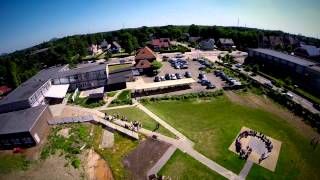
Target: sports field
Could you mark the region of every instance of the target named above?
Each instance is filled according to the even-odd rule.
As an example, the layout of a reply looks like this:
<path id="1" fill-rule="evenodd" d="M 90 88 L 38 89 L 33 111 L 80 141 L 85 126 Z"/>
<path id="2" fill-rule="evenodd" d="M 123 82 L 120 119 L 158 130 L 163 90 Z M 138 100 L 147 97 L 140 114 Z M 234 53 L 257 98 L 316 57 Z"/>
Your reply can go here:
<path id="1" fill-rule="evenodd" d="M 211 100 L 173 101 L 167 101 L 155 102 L 147 104 L 145 106 L 171 125 L 195 142 L 195 149 L 201 153 L 237 174 L 241 171 L 245 161 L 238 159 L 237 155 L 228 150 L 228 148 L 240 130 L 244 126 L 263 133 L 282 142 L 281 150 L 275 172 L 272 172 L 257 165 L 254 165 L 247 178 L 252 179 L 320 179 L 320 173 L 318 169 L 320 166 L 320 146 L 315 151 L 310 145 L 310 139 L 303 135 L 297 130 L 295 126 L 291 125 L 288 120 L 283 119 L 276 115 L 259 108 L 254 108 L 242 105 L 232 102 L 225 96 L 221 96 Z M 170 172 L 169 168 L 165 168 L 161 172 L 165 174 Z"/>

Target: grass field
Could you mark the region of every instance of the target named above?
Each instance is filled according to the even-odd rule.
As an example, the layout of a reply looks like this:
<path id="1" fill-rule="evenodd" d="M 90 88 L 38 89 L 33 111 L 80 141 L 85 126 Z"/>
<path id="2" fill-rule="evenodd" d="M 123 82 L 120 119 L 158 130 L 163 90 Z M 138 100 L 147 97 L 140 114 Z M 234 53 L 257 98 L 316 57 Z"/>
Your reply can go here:
<path id="1" fill-rule="evenodd" d="M 132 104 L 131 93 L 131 91 L 129 90 L 125 90 L 121 92 L 116 99 L 113 100 L 109 106 L 110 107 L 122 105 Z"/>
<path id="2" fill-rule="evenodd" d="M 136 120 L 142 123 L 142 127 L 151 131 L 155 129 L 157 123 L 149 116 L 139 109 L 137 108 L 122 108 L 120 109 L 102 111 L 110 114 L 118 113 L 119 115 L 128 117 L 128 120 L 132 121 Z M 175 138 L 175 135 L 173 134 L 168 130 L 161 126 L 160 127 L 156 132 L 158 132 L 164 135 Z"/>
<path id="3" fill-rule="evenodd" d="M 195 149 L 230 170 L 238 174 L 241 170 L 245 162 L 238 159 L 238 156 L 228 150 L 228 148 L 243 125 L 244 126 L 262 132 L 267 135 L 278 140 L 282 141 L 282 145 L 275 173 L 256 165 L 254 165 L 248 176 L 248 179 L 320 179 L 320 173 L 317 168 L 320 167 L 320 147 L 314 151 L 310 145 L 310 139 L 307 139 L 302 135 L 287 121 L 275 115 L 260 109 L 249 108 L 232 102 L 225 96 L 221 96 L 209 101 L 165 101 L 146 104 L 146 107 L 155 113 L 189 138 L 195 142 Z"/>
<path id="4" fill-rule="evenodd" d="M 27 160 L 25 156 L 20 154 L 2 154 L 4 155 L 0 155 L 0 177 L 2 173 L 3 174 L 9 173 L 15 171 L 23 170 L 27 170 L 29 167 L 31 163 L 31 161 Z"/>
<path id="5" fill-rule="evenodd" d="M 171 159 L 167 162 L 165 166 L 160 170 L 159 174 L 171 177 L 173 179 L 190 179 L 194 180 L 199 179 L 197 180 L 205 179 L 209 180 L 210 179 L 225 179 L 225 178 L 216 173 L 199 162 L 191 157 L 189 155 L 185 154 L 179 150 L 175 150 L 177 151 L 172 155 Z"/>

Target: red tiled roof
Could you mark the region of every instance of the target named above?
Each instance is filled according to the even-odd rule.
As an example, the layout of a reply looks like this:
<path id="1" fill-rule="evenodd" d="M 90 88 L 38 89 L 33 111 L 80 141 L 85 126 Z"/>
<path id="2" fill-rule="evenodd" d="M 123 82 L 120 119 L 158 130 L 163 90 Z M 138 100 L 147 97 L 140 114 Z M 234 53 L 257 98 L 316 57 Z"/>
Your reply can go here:
<path id="1" fill-rule="evenodd" d="M 152 45 L 155 46 L 159 46 L 160 48 L 165 47 L 165 48 L 169 47 L 169 42 L 170 40 L 166 38 L 162 38 L 164 39 L 156 39 L 152 40 Z"/>
<path id="2" fill-rule="evenodd" d="M 148 60 L 152 60 L 156 59 L 156 56 L 154 52 L 148 47 L 143 47 L 145 48 L 141 48 L 136 55 L 135 60 L 137 61 L 146 59 Z"/>
<path id="3" fill-rule="evenodd" d="M 6 86 L 0 86 L 0 94 L 4 94 L 12 90 L 12 89 Z"/>
<path id="4" fill-rule="evenodd" d="M 144 69 L 149 68 L 151 67 L 151 63 L 147 60 L 141 60 L 136 64 L 136 68 L 140 69 Z"/>

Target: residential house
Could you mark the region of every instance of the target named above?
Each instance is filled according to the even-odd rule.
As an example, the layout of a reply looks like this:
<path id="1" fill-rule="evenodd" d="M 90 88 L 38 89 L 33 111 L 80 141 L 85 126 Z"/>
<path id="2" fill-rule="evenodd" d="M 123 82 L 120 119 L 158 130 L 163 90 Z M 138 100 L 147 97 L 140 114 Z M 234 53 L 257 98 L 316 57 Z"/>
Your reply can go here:
<path id="1" fill-rule="evenodd" d="M 4 95 L 10 92 L 12 89 L 7 86 L 0 86 L 0 96 L 3 95 Z"/>
<path id="2" fill-rule="evenodd" d="M 114 40 L 111 44 L 110 49 L 112 53 L 120 53 L 121 51 L 121 46 L 115 41 Z"/>
<path id="3" fill-rule="evenodd" d="M 100 47 L 104 50 L 108 50 L 111 46 L 106 40 L 104 40 L 100 43 Z"/>
<path id="4" fill-rule="evenodd" d="M 160 51 L 162 49 L 168 49 L 170 46 L 170 38 L 162 38 L 158 39 L 153 39 L 152 42 L 152 46 L 154 51 Z"/>
<path id="5" fill-rule="evenodd" d="M 194 43 L 199 41 L 201 38 L 202 37 L 189 37 L 188 41 L 189 39 L 189 42 L 194 42 Z"/>
<path id="6" fill-rule="evenodd" d="M 294 54 L 298 56 L 310 59 L 316 59 L 320 57 L 320 53 L 318 48 L 314 46 L 310 45 L 301 45 L 301 47 L 299 47 L 294 50 Z"/>
<path id="7" fill-rule="evenodd" d="M 144 47 L 144 48 L 139 49 L 135 57 L 135 65 L 137 69 L 139 69 L 140 72 L 143 72 L 150 69 L 151 65 L 151 64 L 155 59 L 156 61 L 156 56 L 154 52 L 148 47 Z"/>
<path id="8" fill-rule="evenodd" d="M 218 43 L 217 41 L 217 46 L 222 50 L 228 50 L 235 49 L 234 43 L 232 39 L 228 38 L 219 38 Z"/>
<path id="9" fill-rule="evenodd" d="M 205 50 L 213 50 L 215 46 L 215 40 L 213 39 L 205 39 L 207 40 L 202 40 L 199 45 L 200 45 L 200 49 Z"/>
<path id="10" fill-rule="evenodd" d="M 90 46 L 89 46 L 88 50 L 89 54 L 94 55 L 95 55 L 102 52 L 102 51 L 99 45 L 93 44 Z"/>

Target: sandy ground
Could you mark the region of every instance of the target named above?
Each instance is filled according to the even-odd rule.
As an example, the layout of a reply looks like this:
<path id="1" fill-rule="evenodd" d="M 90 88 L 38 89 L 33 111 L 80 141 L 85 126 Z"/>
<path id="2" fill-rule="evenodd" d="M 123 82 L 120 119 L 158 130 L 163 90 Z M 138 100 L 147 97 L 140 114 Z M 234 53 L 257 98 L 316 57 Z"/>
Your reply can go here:
<path id="1" fill-rule="evenodd" d="M 264 96 L 259 96 L 254 94 L 248 93 L 244 95 L 239 95 L 231 91 L 225 91 L 225 93 L 229 98 L 232 101 L 240 104 L 246 106 L 253 108 L 260 108 L 264 109 L 264 110 L 277 115 L 282 118 L 286 120 L 292 125 L 298 129 L 304 136 L 311 139 L 314 137 L 319 137 L 320 139 L 320 135 L 313 129 L 308 125 L 304 123 L 302 118 L 295 115 L 291 112 L 283 107 L 274 103 L 268 98 Z"/>
<path id="2" fill-rule="evenodd" d="M 261 162 L 260 165 L 258 162 L 259 159 L 261 154 L 255 152 L 254 147 L 253 148 L 252 146 L 253 150 L 248 159 L 249 160 L 261 166 L 272 171 L 274 171 L 276 167 L 281 147 L 281 141 L 279 141 L 268 136 L 266 137 L 272 142 L 273 146 L 273 148 L 269 157 Z M 244 127 L 242 127 L 240 131 L 228 149 L 233 152 L 237 154 L 235 147 L 235 141 L 239 134 L 244 131 L 248 131 L 251 129 Z M 252 137 L 247 137 L 249 138 L 244 138 L 243 137 L 244 141 L 241 141 L 243 147 L 244 147 L 248 146 L 250 139 L 250 138 L 254 138 Z"/>
<path id="3" fill-rule="evenodd" d="M 113 180 L 112 172 L 111 171 L 105 160 L 102 159 L 99 154 L 97 154 L 93 149 L 89 150 L 87 158 L 87 162 L 86 167 L 85 167 L 88 179 L 89 180 Z"/>
<path id="4" fill-rule="evenodd" d="M 42 179 L 51 180 L 72 180 L 81 179 L 81 170 L 76 169 L 69 165 L 65 166 L 67 162 L 67 160 L 65 160 L 64 156 L 59 156 L 58 153 L 55 155 L 50 157 L 44 161 L 40 161 L 36 164 L 32 164 L 34 165 L 29 170 L 16 172 L 0 176 L 0 180 L 44 180 Z"/>
<path id="5" fill-rule="evenodd" d="M 158 161 L 167 150 L 170 146 L 170 144 L 151 139 L 147 139 L 143 141 L 142 141 L 136 149 L 123 160 L 124 162 L 125 167 L 129 169 L 132 175 L 132 179 L 139 180 L 145 180 L 146 178 L 147 171 Z"/>

